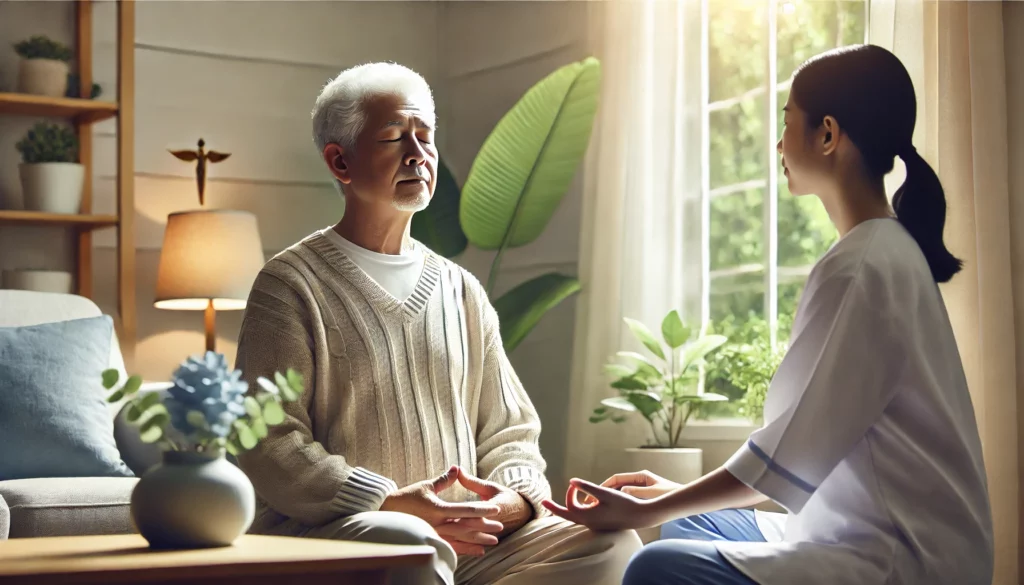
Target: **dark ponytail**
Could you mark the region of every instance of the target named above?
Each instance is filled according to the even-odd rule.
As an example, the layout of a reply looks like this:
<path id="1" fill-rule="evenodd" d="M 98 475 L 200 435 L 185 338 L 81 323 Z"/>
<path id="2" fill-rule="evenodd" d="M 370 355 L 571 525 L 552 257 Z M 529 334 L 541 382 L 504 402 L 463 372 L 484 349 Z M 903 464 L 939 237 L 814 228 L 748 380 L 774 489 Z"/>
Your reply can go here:
<path id="1" fill-rule="evenodd" d="M 912 80 L 902 63 L 890 52 L 875 45 L 856 45 L 823 53 L 805 62 L 794 75 L 790 98 L 805 112 L 809 129 L 818 129 L 826 116 L 832 116 L 856 146 L 869 173 L 879 180 L 893 170 L 895 156 L 904 160 L 907 172 L 906 180 L 893 197 L 892 205 L 900 222 L 919 245 L 936 283 L 948 282 L 961 268 L 963 263 L 947 250 L 943 241 L 946 207 L 944 191 L 935 172 L 912 146 L 917 104 Z"/>
<path id="2" fill-rule="evenodd" d="M 925 257 L 935 281 L 939 283 L 947 282 L 962 269 L 962 261 L 954 256 L 946 249 L 943 239 L 946 211 L 946 202 L 943 188 L 937 175 L 928 163 L 910 146 L 899 154 L 906 167 L 906 180 L 893 196 L 892 205 L 899 221 L 917 242 Z"/>

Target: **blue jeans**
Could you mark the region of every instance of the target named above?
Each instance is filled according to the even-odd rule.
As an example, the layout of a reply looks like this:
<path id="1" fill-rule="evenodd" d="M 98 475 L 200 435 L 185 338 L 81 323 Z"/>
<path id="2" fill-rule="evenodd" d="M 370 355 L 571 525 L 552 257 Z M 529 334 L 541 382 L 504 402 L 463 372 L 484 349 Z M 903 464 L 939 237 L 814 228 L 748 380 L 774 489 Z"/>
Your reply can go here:
<path id="1" fill-rule="evenodd" d="M 661 539 L 646 546 L 631 559 L 623 579 L 623 585 L 758 585 L 730 564 L 717 550 L 712 541 L 766 542 L 765 538 L 758 527 L 753 510 L 727 510 L 680 519 L 662 526 Z"/>

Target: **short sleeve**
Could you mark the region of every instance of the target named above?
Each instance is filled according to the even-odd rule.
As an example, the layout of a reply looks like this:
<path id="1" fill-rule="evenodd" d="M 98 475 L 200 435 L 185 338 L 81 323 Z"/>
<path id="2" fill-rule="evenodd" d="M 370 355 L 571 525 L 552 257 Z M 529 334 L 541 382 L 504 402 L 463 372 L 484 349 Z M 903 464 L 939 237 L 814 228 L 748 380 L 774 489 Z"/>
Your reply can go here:
<path id="1" fill-rule="evenodd" d="M 881 417 L 896 389 L 895 377 L 902 363 L 903 352 L 894 333 L 898 328 L 886 306 L 885 288 L 879 278 L 861 272 L 832 276 L 807 287 L 796 318 L 789 348 L 770 385 L 765 405 L 765 425 L 753 434 L 724 466 L 741 481 L 777 502 L 793 513 L 798 513 L 818 487 Z"/>

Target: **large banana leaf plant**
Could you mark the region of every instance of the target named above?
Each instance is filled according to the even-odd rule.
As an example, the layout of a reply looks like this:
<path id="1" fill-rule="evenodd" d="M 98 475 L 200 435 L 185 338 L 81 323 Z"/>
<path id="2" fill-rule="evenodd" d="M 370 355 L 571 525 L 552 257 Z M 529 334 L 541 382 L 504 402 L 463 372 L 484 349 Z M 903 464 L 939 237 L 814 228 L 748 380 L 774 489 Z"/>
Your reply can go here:
<path id="1" fill-rule="evenodd" d="M 495 126 L 476 155 L 461 191 L 450 170 L 440 161 L 436 191 L 429 206 L 412 218 L 412 236 L 448 259 L 460 255 L 470 243 L 480 249 L 496 251 L 486 283 L 487 294 L 492 295 L 505 251 L 531 243 L 542 233 L 567 191 L 588 146 L 598 105 L 601 69 L 597 59 L 589 58 L 559 68 L 529 89 Z M 529 333 L 546 313 L 581 288 L 575 277 L 551 272 L 519 284 L 492 302 L 500 318 L 503 344 L 507 352 L 513 350 Z"/>

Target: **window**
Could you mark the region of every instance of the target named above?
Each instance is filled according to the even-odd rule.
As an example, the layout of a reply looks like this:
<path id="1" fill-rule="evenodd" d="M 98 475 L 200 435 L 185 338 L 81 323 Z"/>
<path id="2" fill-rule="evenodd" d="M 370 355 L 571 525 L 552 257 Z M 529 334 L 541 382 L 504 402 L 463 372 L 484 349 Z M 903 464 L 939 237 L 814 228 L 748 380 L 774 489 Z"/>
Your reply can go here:
<path id="1" fill-rule="evenodd" d="M 763 342 L 765 347 L 787 341 L 797 301 L 813 262 L 835 241 L 836 233 L 817 197 L 794 197 L 789 193 L 775 147 L 782 128 L 781 110 L 788 97 L 790 77 L 797 66 L 811 56 L 835 47 L 866 42 L 867 10 L 866 0 L 705 0 L 706 76 L 706 160 L 703 195 L 707 257 L 703 308 L 712 328 L 738 342 Z M 731 388 L 731 402 L 716 406 L 713 416 L 741 416 L 743 389 Z"/>

